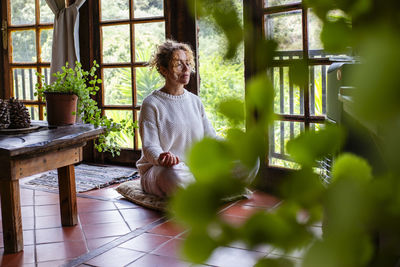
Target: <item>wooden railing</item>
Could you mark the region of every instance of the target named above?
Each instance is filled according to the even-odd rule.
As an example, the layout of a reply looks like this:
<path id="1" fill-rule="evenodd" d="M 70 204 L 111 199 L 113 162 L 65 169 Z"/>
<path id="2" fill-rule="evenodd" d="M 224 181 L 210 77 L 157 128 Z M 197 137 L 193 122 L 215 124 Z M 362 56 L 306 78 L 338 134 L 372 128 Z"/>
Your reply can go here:
<path id="1" fill-rule="evenodd" d="M 29 102 L 38 100 L 34 97 L 35 85 L 37 81 L 34 69 L 15 68 L 13 71 L 13 83 L 14 87 L 13 89 L 14 97 L 25 102 L 25 104 L 28 104 L 32 120 L 40 119 L 38 117 L 37 111 L 33 105 L 29 106 Z M 49 83 L 49 68 L 43 68 L 43 74 L 45 78 L 45 83 Z"/>
<path id="2" fill-rule="evenodd" d="M 289 75 L 285 75 L 285 68 L 290 68 L 283 63 L 278 66 L 273 68 L 271 75 L 272 82 L 275 86 L 275 92 L 276 96 L 279 100 L 279 110 L 275 107 L 276 114 L 295 115 L 304 115 L 304 91 L 299 89 L 297 99 L 295 99 L 295 87 Z M 270 127 L 269 138 L 269 157 L 291 161 L 285 151 L 285 147 L 288 140 L 292 139 L 298 134 L 304 130 L 304 124 L 300 121 L 277 120 L 274 125 Z M 312 116 L 316 115 L 323 116 L 326 114 L 327 76 L 327 65 L 316 65 L 309 68 L 309 75 L 310 115 Z M 289 61 L 299 59 L 303 56 L 303 51 L 281 51 L 276 53 L 275 60 L 281 62 Z M 323 50 L 309 50 L 309 58 L 324 58 L 328 56 Z M 320 109 L 316 111 L 316 80 L 320 81 L 321 90 L 320 101 Z M 286 103 L 289 107 L 285 109 L 285 100 L 289 99 L 289 103 Z M 316 125 L 311 123 L 309 128 L 315 129 Z M 320 68 L 317 72 L 315 68 Z M 294 102 L 298 99 L 298 103 Z"/>

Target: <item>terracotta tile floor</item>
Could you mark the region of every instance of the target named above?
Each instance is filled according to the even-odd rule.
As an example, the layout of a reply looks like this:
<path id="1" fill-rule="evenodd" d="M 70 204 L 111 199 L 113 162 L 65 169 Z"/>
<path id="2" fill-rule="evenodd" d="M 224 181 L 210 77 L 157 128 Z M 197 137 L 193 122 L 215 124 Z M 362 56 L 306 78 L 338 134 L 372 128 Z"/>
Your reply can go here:
<path id="1" fill-rule="evenodd" d="M 21 197 L 24 239 L 24 251 L 19 253 L 4 255 L 1 225 L 0 226 L 0 266 L 34 266 L 38 267 L 49 266 L 110 266 L 114 267 L 123 266 L 153 267 L 158 266 L 164 267 L 197 266 L 214 266 L 241 267 L 252 266 L 261 257 L 277 257 L 280 253 L 267 246 L 259 247 L 250 251 L 242 244 L 238 242 L 216 250 L 205 265 L 193 265 L 182 260 L 179 254 L 179 248 L 183 240 L 185 231 L 172 221 L 166 219 L 162 213 L 153 211 L 124 200 L 112 187 L 93 191 L 83 194 L 78 194 L 78 203 L 79 221 L 78 225 L 71 227 L 61 227 L 57 193 L 32 189 L 21 185 Z M 272 209 L 281 203 L 278 199 L 265 193 L 255 192 L 251 199 L 238 201 L 224 206 L 222 213 L 223 218 L 234 224 L 240 224 L 251 214 L 260 209 Z M 295 260 L 301 260 L 301 251 L 289 256 Z M 315 231 L 320 231 L 317 225 Z"/>

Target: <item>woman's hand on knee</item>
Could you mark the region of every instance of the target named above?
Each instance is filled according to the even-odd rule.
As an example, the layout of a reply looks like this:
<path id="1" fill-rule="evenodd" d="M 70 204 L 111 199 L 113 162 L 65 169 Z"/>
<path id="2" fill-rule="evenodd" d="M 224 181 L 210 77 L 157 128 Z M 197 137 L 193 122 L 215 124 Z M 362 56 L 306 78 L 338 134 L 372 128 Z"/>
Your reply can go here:
<path id="1" fill-rule="evenodd" d="M 172 153 L 170 152 L 163 152 L 165 153 L 161 153 L 158 159 L 158 160 L 159 165 L 166 167 L 171 167 L 179 163 L 179 158 Z"/>

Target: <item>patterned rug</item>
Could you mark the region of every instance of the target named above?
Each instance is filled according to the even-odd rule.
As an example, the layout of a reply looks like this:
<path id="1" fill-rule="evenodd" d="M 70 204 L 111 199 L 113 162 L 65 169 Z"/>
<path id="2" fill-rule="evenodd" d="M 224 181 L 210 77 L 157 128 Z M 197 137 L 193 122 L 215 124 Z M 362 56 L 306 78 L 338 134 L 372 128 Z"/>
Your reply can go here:
<path id="1" fill-rule="evenodd" d="M 115 166 L 105 165 L 96 165 L 80 164 L 75 166 L 75 170 L 76 192 L 83 192 L 95 189 L 106 187 L 113 184 L 120 183 L 138 178 L 139 176 L 137 170 L 133 168 Z M 57 170 L 52 170 L 47 172 L 36 175 L 30 178 L 23 178 L 28 180 L 24 185 L 32 186 L 36 189 L 41 188 L 53 190 L 58 190 L 58 179 Z"/>

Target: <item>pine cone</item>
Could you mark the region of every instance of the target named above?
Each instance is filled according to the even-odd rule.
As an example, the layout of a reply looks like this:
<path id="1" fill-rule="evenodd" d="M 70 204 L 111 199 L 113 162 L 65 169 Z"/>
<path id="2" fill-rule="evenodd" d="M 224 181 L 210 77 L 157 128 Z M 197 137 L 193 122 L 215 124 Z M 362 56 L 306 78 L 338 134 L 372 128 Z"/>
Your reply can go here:
<path id="1" fill-rule="evenodd" d="M 30 117 L 30 115 L 27 108 L 25 107 L 23 103 L 13 98 L 10 98 L 8 105 L 9 106 L 10 118 L 11 124 L 10 122 L 9 128 L 17 129 L 20 128 L 26 128 L 30 127 L 31 122 Z"/>
<path id="2" fill-rule="evenodd" d="M 9 112 L 8 103 L 6 100 L 0 99 L 0 129 L 8 128 L 8 127 L 10 123 L 10 116 Z"/>

